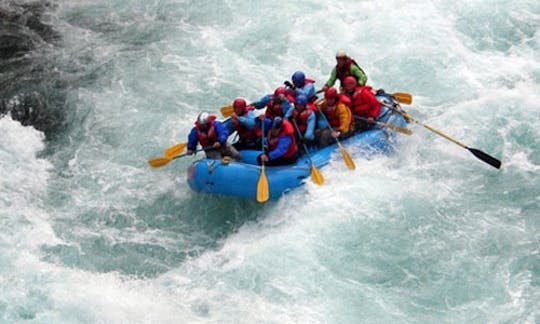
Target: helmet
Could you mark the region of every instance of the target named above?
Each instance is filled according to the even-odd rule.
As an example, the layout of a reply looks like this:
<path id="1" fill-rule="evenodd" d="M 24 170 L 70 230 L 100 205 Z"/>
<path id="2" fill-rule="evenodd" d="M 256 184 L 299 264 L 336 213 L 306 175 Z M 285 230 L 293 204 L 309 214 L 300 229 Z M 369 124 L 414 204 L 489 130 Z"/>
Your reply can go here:
<path id="1" fill-rule="evenodd" d="M 302 94 L 298 94 L 295 99 L 295 103 L 299 104 L 303 104 L 303 105 L 307 104 L 308 101 L 306 95 Z"/>
<path id="2" fill-rule="evenodd" d="M 283 125 L 283 118 L 278 116 L 273 119 L 272 126 L 273 129 L 281 129 Z"/>
<path id="3" fill-rule="evenodd" d="M 336 54 L 336 58 L 345 58 L 347 57 L 347 53 L 343 50 L 338 50 Z"/>
<path id="4" fill-rule="evenodd" d="M 242 98 L 238 98 L 234 100 L 233 104 L 233 108 L 236 109 L 244 109 L 247 105 L 246 100 Z"/>
<path id="5" fill-rule="evenodd" d="M 301 71 L 295 71 L 291 78 L 295 86 L 298 85 L 303 85 L 305 82 L 305 74 Z"/>
<path id="6" fill-rule="evenodd" d="M 201 125 L 208 124 L 210 120 L 210 118 L 209 114 L 205 112 L 202 112 L 198 115 L 197 120 L 198 124 Z"/>
<path id="7" fill-rule="evenodd" d="M 325 92 L 324 97 L 327 99 L 334 99 L 338 97 L 338 94 L 336 88 L 332 87 L 329 87 Z"/>
<path id="8" fill-rule="evenodd" d="M 273 97 L 277 97 L 279 94 L 283 94 L 285 95 L 287 91 L 288 90 L 284 87 L 283 86 L 276 88 L 273 95 L 275 96 Z"/>
<path id="9" fill-rule="evenodd" d="M 345 84 L 343 84 L 344 86 L 351 85 L 355 85 L 357 84 L 357 80 L 352 76 L 349 76 L 345 77 L 345 78 L 343 82 Z"/>

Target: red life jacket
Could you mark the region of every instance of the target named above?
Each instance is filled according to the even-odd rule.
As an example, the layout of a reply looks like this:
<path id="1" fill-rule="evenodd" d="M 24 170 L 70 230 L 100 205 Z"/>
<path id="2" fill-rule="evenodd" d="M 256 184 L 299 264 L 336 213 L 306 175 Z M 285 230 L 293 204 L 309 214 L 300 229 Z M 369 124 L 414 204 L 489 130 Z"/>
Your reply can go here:
<path id="1" fill-rule="evenodd" d="M 265 117 L 273 120 L 276 117 L 284 117 L 283 105 L 282 104 L 274 105 L 274 101 L 273 99 L 267 102 L 267 108 L 265 112 Z"/>
<path id="2" fill-rule="evenodd" d="M 307 128 L 307 123 L 311 112 L 316 113 L 316 108 L 313 104 L 309 103 L 308 103 L 303 111 L 299 113 L 296 109 L 293 112 L 293 117 L 296 122 L 301 133 L 302 134 L 304 134 Z"/>
<path id="3" fill-rule="evenodd" d="M 256 139 L 260 138 L 262 133 L 260 128 L 257 126 L 254 127 L 254 129 L 249 129 L 243 125 L 238 121 L 233 119 L 232 121 L 233 129 L 236 130 L 239 137 L 242 141 L 246 139 L 256 140 Z M 243 115 L 244 115 L 248 112 L 254 109 L 254 107 L 253 106 L 249 106 L 244 110 Z"/>
<path id="4" fill-rule="evenodd" d="M 325 107 L 321 109 L 325 116 L 329 124 L 334 128 L 336 128 L 340 126 L 340 120 L 336 112 L 337 112 L 337 106 L 339 102 L 337 100 L 331 109 L 327 109 L 329 105 L 325 104 Z"/>
<path id="5" fill-rule="evenodd" d="M 282 157 L 285 158 L 291 158 L 297 153 L 298 149 L 296 141 L 296 137 L 294 135 L 294 127 L 287 119 L 283 119 L 283 127 L 280 133 L 274 136 L 272 136 L 270 131 L 268 132 L 267 139 L 268 146 L 270 151 L 274 150 L 277 146 L 280 137 L 287 136 L 291 136 L 292 142 L 287 151 Z"/>
<path id="6" fill-rule="evenodd" d="M 350 96 L 352 103 L 351 107 L 350 107 L 353 114 L 361 117 L 368 118 L 376 118 L 380 115 L 381 105 L 372 92 L 372 88 L 369 86 L 356 86 L 354 93 Z"/>
<path id="7" fill-rule="evenodd" d="M 198 140 L 200 144 L 203 148 L 207 148 L 213 145 L 218 139 L 218 135 L 215 129 L 214 124 L 216 117 L 215 115 L 210 115 L 210 121 L 207 129 L 206 132 L 201 130 L 198 122 L 195 123 L 197 131 L 197 134 Z"/>
<path id="8" fill-rule="evenodd" d="M 361 72 L 365 74 L 365 73 L 360 67 L 355 60 L 349 57 L 348 56 L 346 63 L 341 67 L 340 67 L 336 64 L 335 69 L 336 67 L 336 75 L 338 79 L 339 79 L 341 83 L 339 84 L 343 85 L 343 83 L 344 79 L 348 76 L 353 76 L 357 80 L 356 76 L 352 75 L 350 71 L 351 67 L 353 64 L 360 69 Z"/>
<path id="9" fill-rule="evenodd" d="M 339 96 L 338 101 L 342 103 L 348 107 L 350 108 L 351 106 L 351 100 L 349 96 L 343 93 L 342 92 Z M 337 106 L 337 103 L 336 104 Z"/>

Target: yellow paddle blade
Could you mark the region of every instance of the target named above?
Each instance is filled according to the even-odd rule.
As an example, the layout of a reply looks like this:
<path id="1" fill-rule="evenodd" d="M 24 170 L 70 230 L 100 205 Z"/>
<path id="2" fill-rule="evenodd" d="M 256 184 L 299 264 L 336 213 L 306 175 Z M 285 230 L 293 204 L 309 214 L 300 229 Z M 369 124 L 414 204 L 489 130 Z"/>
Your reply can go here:
<path id="1" fill-rule="evenodd" d="M 221 113 L 223 117 L 229 117 L 234 113 L 234 109 L 232 105 L 227 105 L 229 106 L 224 106 L 220 108 Z"/>
<path id="2" fill-rule="evenodd" d="M 264 164 L 262 164 L 260 177 L 258 181 L 257 188 L 257 201 L 262 203 L 263 202 L 267 201 L 269 198 L 269 187 L 267 178 L 265 172 L 265 168 Z"/>
<path id="3" fill-rule="evenodd" d="M 339 147 L 346 164 L 349 169 L 354 170 L 355 170 L 356 167 L 354 162 L 349 154 L 346 150 L 341 144 L 342 143 L 338 143 Z"/>
<path id="4" fill-rule="evenodd" d="M 400 103 L 402 103 L 410 105 L 412 102 L 412 95 L 408 93 L 398 92 L 394 93 L 391 95 L 396 98 Z"/>
<path id="5" fill-rule="evenodd" d="M 172 159 L 174 157 L 182 153 L 182 152 L 185 148 L 187 146 L 187 142 L 183 142 L 185 143 L 180 143 L 172 146 L 166 149 L 164 154 L 166 158 Z"/>
<path id="6" fill-rule="evenodd" d="M 317 168 L 312 164 L 311 167 L 311 178 L 314 183 L 319 185 L 323 185 L 325 180 L 323 176 Z"/>
<path id="7" fill-rule="evenodd" d="M 171 161 L 171 159 L 163 157 L 158 157 L 160 158 L 155 158 L 148 161 L 148 164 L 153 167 L 155 168 L 163 166 L 167 164 Z"/>

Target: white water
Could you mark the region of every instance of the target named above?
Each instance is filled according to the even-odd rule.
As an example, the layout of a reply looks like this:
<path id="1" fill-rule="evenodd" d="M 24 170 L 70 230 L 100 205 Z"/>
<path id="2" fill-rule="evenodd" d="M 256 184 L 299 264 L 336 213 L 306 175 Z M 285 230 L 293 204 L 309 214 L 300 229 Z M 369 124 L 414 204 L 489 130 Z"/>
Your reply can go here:
<path id="1" fill-rule="evenodd" d="M 539 228 L 540 103 L 540 7 L 535 1 L 391 2 L 298 1 L 275 4 L 261 1 L 97 1 L 60 2 L 49 19 L 62 36 L 63 44 L 50 58 L 60 66 L 59 74 L 70 82 L 65 110 L 69 124 L 55 143 L 46 142 L 42 133 L 6 118 L 0 119 L 0 318 L 2 322 L 71 323 L 222 323 L 497 322 L 530 323 L 539 322 L 540 286 Z M 190 158 L 175 161 L 160 169 L 150 169 L 145 162 L 186 137 L 196 115 L 202 110 L 216 113 L 238 95 L 254 100 L 273 89 L 300 68 L 322 85 L 332 67 L 335 50 L 345 48 L 363 66 L 375 88 L 413 93 L 414 101 L 407 111 L 423 122 L 503 161 L 502 170 L 493 169 L 464 149 L 412 123 L 413 137 L 401 137 L 397 154 L 356 161 L 357 171 L 349 172 L 339 156 L 322 171 L 327 182 L 321 188 L 311 183 L 276 202 L 260 205 L 252 201 L 192 194 L 184 180 Z"/>

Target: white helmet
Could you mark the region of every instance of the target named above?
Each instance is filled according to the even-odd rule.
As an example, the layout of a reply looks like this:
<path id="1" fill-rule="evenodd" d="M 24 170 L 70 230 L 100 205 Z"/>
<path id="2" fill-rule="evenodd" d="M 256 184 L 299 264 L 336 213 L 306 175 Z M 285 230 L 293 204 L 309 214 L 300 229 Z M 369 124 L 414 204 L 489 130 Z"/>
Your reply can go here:
<path id="1" fill-rule="evenodd" d="M 197 120 L 198 124 L 202 125 L 207 124 L 209 123 L 210 119 L 210 117 L 208 113 L 206 112 L 202 112 L 198 115 Z"/>
<path id="2" fill-rule="evenodd" d="M 336 58 L 338 58 L 347 57 L 347 53 L 343 50 L 338 50 L 336 54 Z"/>

